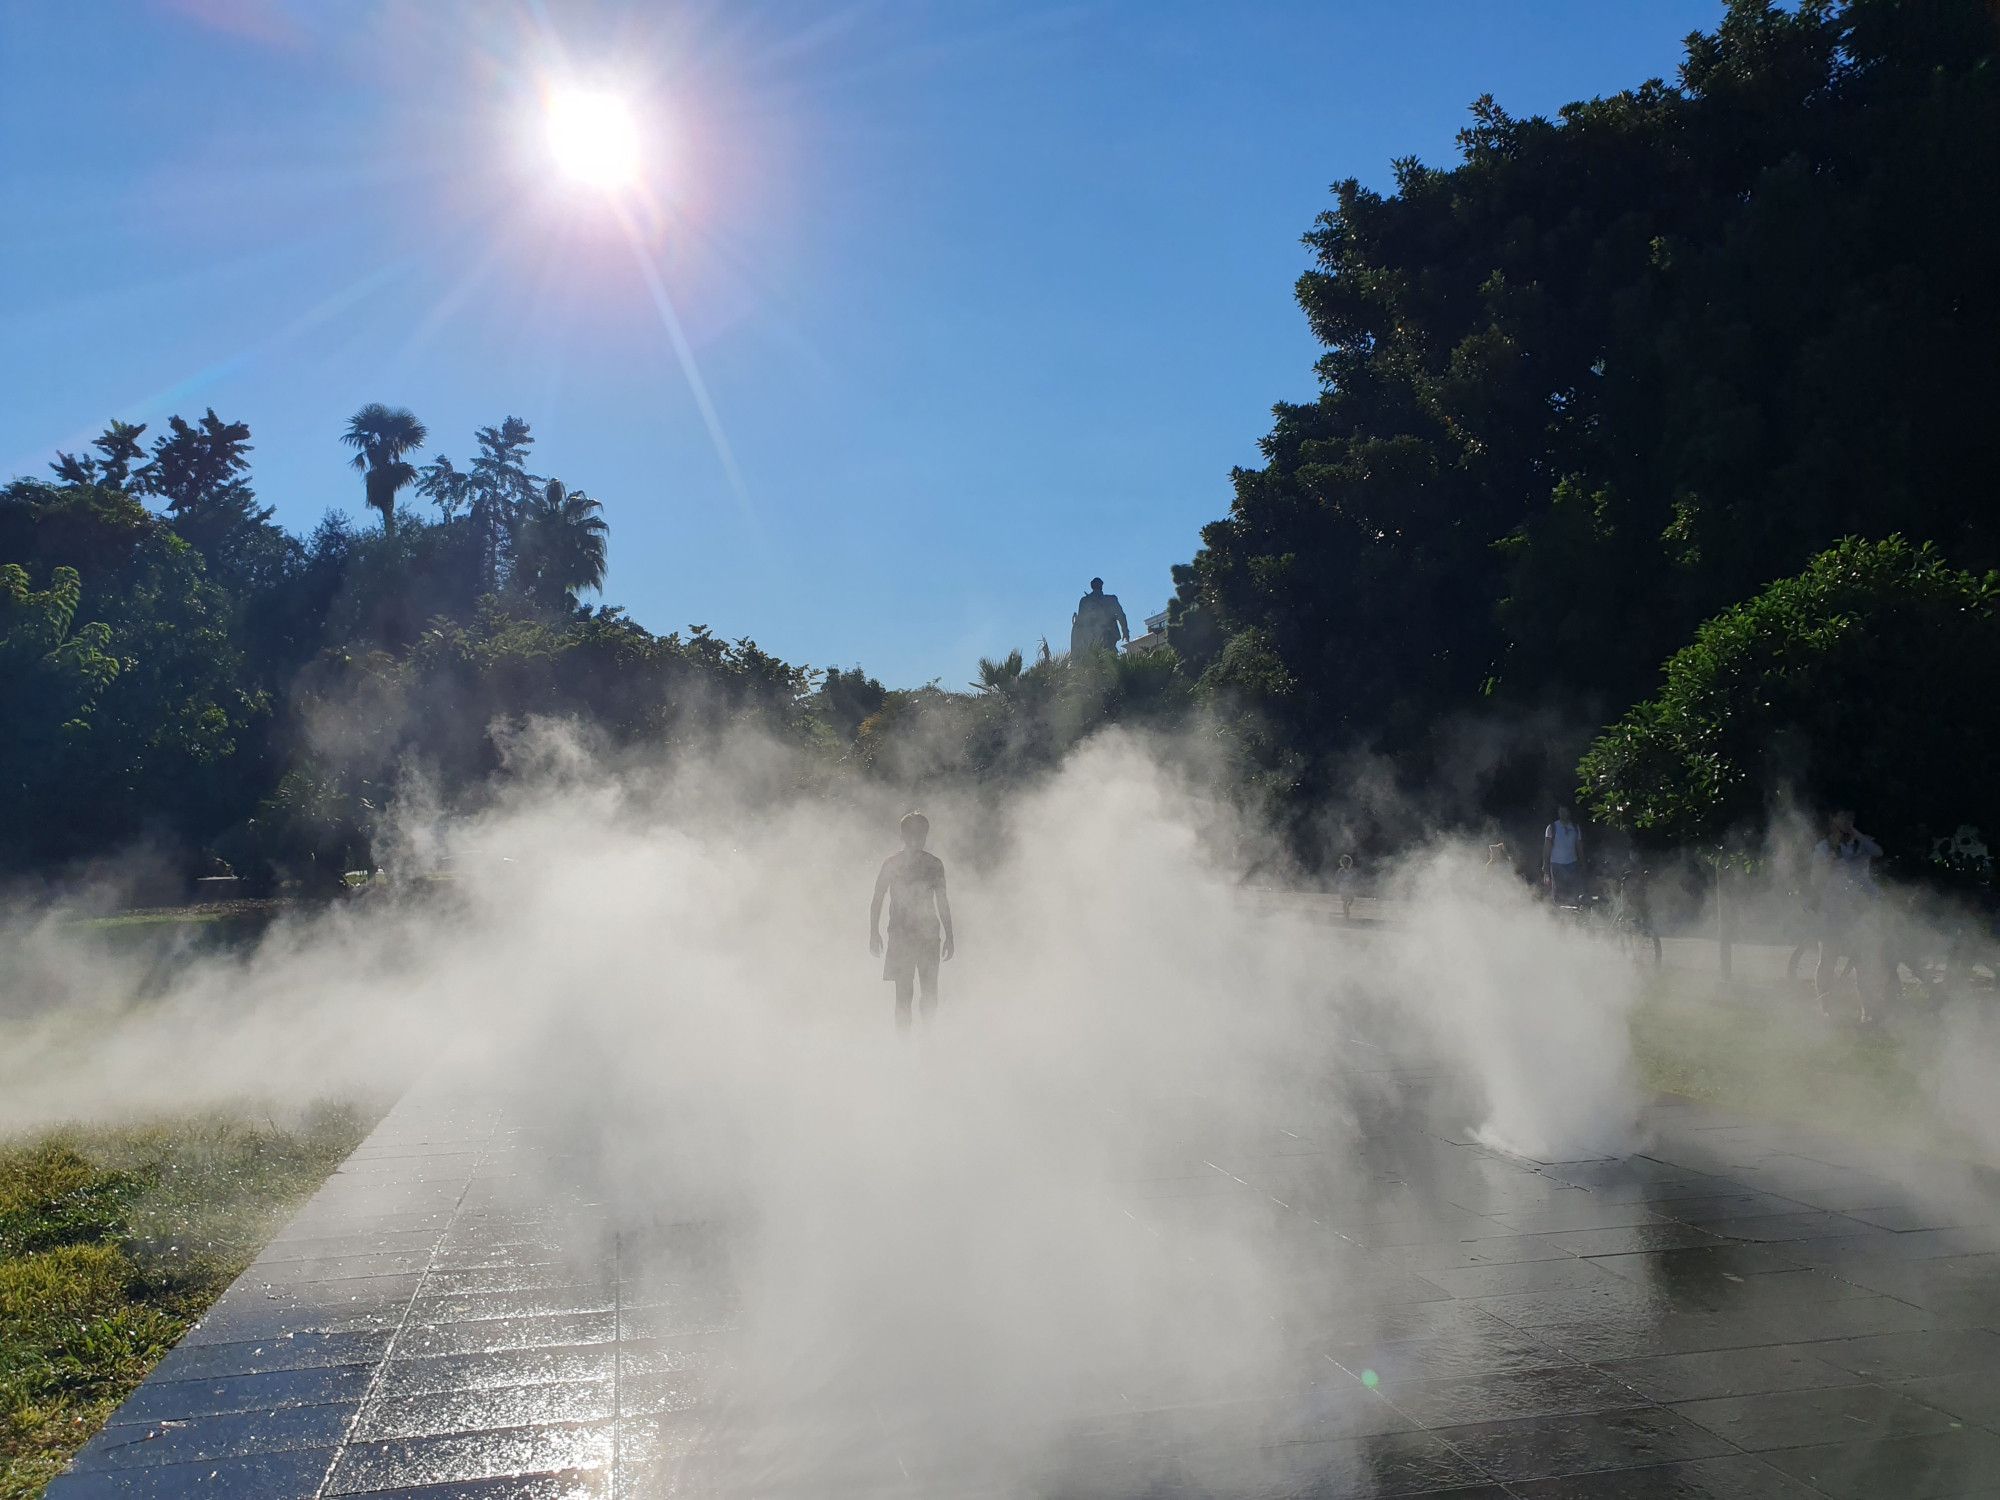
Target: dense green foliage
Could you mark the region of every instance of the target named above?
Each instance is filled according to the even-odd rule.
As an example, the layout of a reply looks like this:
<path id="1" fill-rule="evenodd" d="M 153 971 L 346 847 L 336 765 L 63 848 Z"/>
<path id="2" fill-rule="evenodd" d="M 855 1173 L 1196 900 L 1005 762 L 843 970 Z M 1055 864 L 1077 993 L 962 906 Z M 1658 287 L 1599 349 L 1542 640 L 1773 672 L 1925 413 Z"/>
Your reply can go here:
<path id="1" fill-rule="evenodd" d="M 0 694 L 8 705 L 9 732 L 0 748 L 7 812 L 0 834 L 0 861 L 32 865 L 113 848 L 155 830 L 189 830 L 225 817 L 238 767 L 261 757 L 270 709 L 268 691 L 256 681 L 232 623 L 232 601 L 215 577 L 244 565 L 237 534 L 213 537 L 217 569 L 176 529 L 125 491 L 95 484 L 60 486 L 20 481 L 0 496 L 0 557 L 6 558 L 9 596 L 0 643 Z M 177 518 L 197 528 L 208 518 L 196 507 Z"/>
<path id="2" fill-rule="evenodd" d="M 54 481 L 17 480 L 0 493 L 0 694 L 10 731 L 0 750 L 0 870 L 53 870 L 147 845 L 190 873 L 226 865 L 261 889 L 287 877 L 331 888 L 349 865 L 366 864 L 387 803 L 410 777 L 450 800 L 474 796 L 502 762 L 508 729 L 537 714 L 583 721 L 607 742 L 668 744 L 747 717 L 793 732 L 807 719 L 809 676 L 745 642 L 721 642 L 704 629 L 655 637 L 610 608 L 586 609 L 575 596 L 603 583 L 607 527 L 598 502 L 581 490 L 528 472 L 531 430 L 516 417 L 478 433 L 479 456 L 462 472 L 442 456 L 420 470 L 403 457 L 425 433 L 410 414 L 371 404 L 348 427 L 381 529 L 358 533 L 337 513 L 304 540 L 275 527 L 249 485 L 249 430 L 208 413 L 197 424 L 174 419 L 142 465 L 144 428 L 113 422 L 91 456 L 58 455 Z M 437 520 L 392 510 L 396 493 L 412 485 L 438 504 Z"/>
<path id="3" fill-rule="evenodd" d="M 228 869 L 262 892 L 284 881 L 334 892 L 344 871 L 371 864 L 388 808 L 407 786 L 450 808 L 473 804 L 506 773 L 517 730 L 537 718 L 576 724 L 595 747 L 670 755 L 732 728 L 755 727 L 826 766 L 921 785 L 947 777 L 1028 775 L 1104 722 L 1171 723 L 1184 719 L 1194 691 L 1169 657 L 988 663 L 978 693 L 891 692 L 858 667 L 818 674 L 701 627 L 657 636 L 610 607 L 584 608 L 575 596 L 603 583 L 609 530 L 598 502 L 581 490 L 529 472 L 530 428 L 515 417 L 477 433 L 478 457 L 462 469 L 442 455 L 420 468 L 405 457 L 425 431 L 412 415 L 372 404 L 344 432 L 382 526 L 359 531 L 336 513 L 303 540 L 274 527 L 248 484 L 248 430 L 207 414 L 198 425 L 175 420 L 141 467 L 143 429 L 114 423 L 91 458 L 59 455 L 55 482 L 19 479 L 0 494 L 0 685 L 18 730 L 0 750 L 0 869 L 50 872 L 146 845 L 189 874 Z M 392 508 L 406 487 L 436 504 L 436 519 Z"/>
<path id="4" fill-rule="evenodd" d="M 1028 667 L 1017 650 L 1003 661 L 981 661 L 981 681 L 973 694 L 948 693 L 936 687 L 887 694 L 883 705 L 858 726 L 852 757 L 862 769 L 898 784 L 917 787 L 967 777 L 1002 785 L 1052 767 L 1069 748 L 1100 727 L 1116 723 L 1134 729 L 1184 727 L 1195 705 L 1195 689 L 1170 655 L 1123 656 L 1100 650 L 1078 658 L 1043 657 Z"/>
<path id="5" fill-rule="evenodd" d="M 317 1109 L 291 1129 L 213 1115 L 116 1129 L 67 1130 L 30 1140 L 0 1143 L 0 1500 L 25 1500 L 40 1493 L 73 1453 L 244 1267 L 290 1207 L 319 1184 L 366 1134 L 367 1123 L 350 1108 Z"/>
<path id="6" fill-rule="evenodd" d="M 1978 577 L 1946 567 L 1933 550 L 1892 539 L 1875 545 L 1848 541 L 1816 558 L 1803 574 L 1776 582 L 1749 602 L 1714 617 L 1668 663 L 1661 693 L 1638 705 L 1599 739 L 1581 765 L 1588 806 L 1607 821 L 1684 838 L 1710 838 L 1754 824 L 1782 793 L 1802 794 L 1819 805 L 1863 806 L 1913 854 L 1965 821 L 2000 830 L 2000 705 L 1993 692 L 2000 655 L 2000 573 Z"/>
<path id="7" fill-rule="evenodd" d="M 1806 0 L 1795 7 L 1736 0 L 1716 35 L 1693 37 L 1679 78 L 1565 108 L 1557 120 L 1517 119 L 1483 99 L 1451 170 L 1403 160 L 1387 197 L 1348 180 L 1306 241 L 1316 259 L 1297 291 L 1324 352 L 1317 400 L 1278 406 L 1261 468 L 1236 473 L 1234 505 L 1178 579 L 1170 637 L 1192 667 L 1259 706 L 1310 791 L 1356 746 L 1386 751 L 1420 779 L 1460 742 L 1465 721 L 1536 726 L 1526 745 L 1529 783 L 1551 796 L 1588 733 L 1652 690 L 1658 667 L 1699 625 L 1849 535 L 1934 541 L 1954 564 L 1981 570 L 2000 562 L 2000 429 L 1990 417 L 2000 402 L 2000 77 L 1993 12 L 1980 0 Z M 1525 795 L 1499 756 L 1489 796 Z"/>

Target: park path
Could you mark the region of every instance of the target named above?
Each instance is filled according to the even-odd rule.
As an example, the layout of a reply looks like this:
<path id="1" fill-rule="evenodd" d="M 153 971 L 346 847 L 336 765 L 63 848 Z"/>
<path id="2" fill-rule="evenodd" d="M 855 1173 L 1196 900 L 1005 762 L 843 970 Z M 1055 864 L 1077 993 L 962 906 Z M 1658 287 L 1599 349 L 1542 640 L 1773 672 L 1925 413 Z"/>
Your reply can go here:
<path id="1" fill-rule="evenodd" d="M 1144 1371 L 1113 1371 L 1047 1455 L 1008 1453 L 1005 1469 L 926 1451 L 924 1430 L 829 1391 L 809 1452 L 763 1457 L 730 1388 L 730 1348 L 741 1316 L 717 1225 L 619 1221 L 569 1154 L 570 1134 L 523 1103 L 434 1080 L 405 1098 L 48 1489 L 50 1498 L 367 1496 L 467 1500 L 659 1495 L 1176 1497 L 1201 1495 L 1842 1496 L 1991 1494 L 2000 1474 L 2000 1194 L 1985 1177 L 1832 1138 L 1663 1099 L 1650 1113 L 1646 1153 L 1546 1164 L 1484 1148 L 1456 1127 L 1456 1081 L 1355 1050 L 1355 1070 L 1394 1084 L 1340 1158 L 1283 1129 L 1232 1142 L 1186 1142 L 1103 1190 L 1124 1217 L 1163 1233 L 1232 1219 L 1327 1256 L 1340 1285 L 1307 1299 L 1296 1364 L 1162 1387 Z M 1368 1163 L 1368 1191 L 1353 1190 L 1356 1155 Z"/>

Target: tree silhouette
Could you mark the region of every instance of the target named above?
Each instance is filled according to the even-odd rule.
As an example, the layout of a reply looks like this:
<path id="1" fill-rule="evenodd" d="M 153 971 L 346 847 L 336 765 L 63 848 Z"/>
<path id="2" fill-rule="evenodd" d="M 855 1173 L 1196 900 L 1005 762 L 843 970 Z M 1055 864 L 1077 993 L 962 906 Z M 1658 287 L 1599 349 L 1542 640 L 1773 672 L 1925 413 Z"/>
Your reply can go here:
<path id="1" fill-rule="evenodd" d="M 607 562 L 607 523 L 602 519 L 600 503 L 579 489 L 568 489 L 558 480 L 550 479 L 517 517 L 514 541 L 515 580 L 522 594 L 537 604 L 550 609 L 572 607 L 576 592 L 601 589 Z"/>
<path id="2" fill-rule="evenodd" d="M 498 427 L 479 428 L 475 434 L 480 450 L 469 471 L 469 518 L 479 542 L 483 578 L 488 589 L 497 589 L 519 520 L 535 498 L 536 480 L 526 470 L 526 456 L 534 441 L 527 421 L 508 415 Z"/>
<path id="3" fill-rule="evenodd" d="M 882 708 L 888 697 L 888 692 L 880 681 L 871 677 L 858 665 L 845 671 L 837 667 L 828 670 L 816 696 L 820 716 L 845 740 L 851 740 L 865 720 Z"/>
<path id="4" fill-rule="evenodd" d="M 57 460 L 50 466 L 58 477 L 70 484 L 95 485 L 123 491 L 127 486 L 132 464 L 143 452 L 139 439 L 146 429 L 146 424 L 133 424 L 113 419 L 93 444 L 104 456 L 101 460 L 58 451 Z"/>
<path id="5" fill-rule="evenodd" d="M 471 475 L 455 468 L 448 456 L 439 453 L 433 462 L 420 470 L 416 483 L 416 490 L 437 505 L 445 520 L 452 520 L 471 503 Z"/>
<path id="6" fill-rule="evenodd" d="M 411 411 L 370 402 L 354 414 L 341 441 L 357 450 L 351 466 L 365 475 L 366 503 L 382 515 L 384 532 L 393 531 L 395 496 L 419 476 L 416 469 L 404 457 L 427 440 L 427 430 Z"/>
<path id="7" fill-rule="evenodd" d="M 193 425 L 177 415 L 169 419 L 169 432 L 156 440 L 150 461 L 132 475 L 135 490 L 164 499 L 175 532 L 193 545 L 214 565 L 229 566 L 271 518 L 274 509 L 257 505 L 248 477 L 251 430 L 245 422 L 224 423 L 211 408 Z M 136 446 L 137 428 L 120 432 L 116 423 L 105 438 L 114 440 L 103 469 L 115 475 L 124 462 L 123 449 Z"/>
<path id="8" fill-rule="evenodd" d="M 1990 187 L 2000 169 L 2000 38 L 1984 0 L 1904 6 L 1889 0 L 1732 0 L 1714 35 L 1692 38 L 1680 77 L 1570 105 L 1551 118 L 1517 117 L 1481 99 L 1450 166 L 1395 161 L 1391 192 L 1347 180 L 1305 241 L 1313 258 L 1296 293 L 1322 351 L 1317 399 L 1279 404 L 1258 465 L 1235 471 L 1233 504 L 1177 578 L 1168 634 L 1185 667 L 1271 728 L 1273 775 L 1297 752 L 1304 796 L 1337 790 L 1351 750 L 1395 757 L 1404 775 L 1461 755 L 1463 715 L 1595 723 L 1652 690 L 1661 663 L 1709 618 L 1851 534 L 1933 540 L 1958 567 L 2000 566 L 2000 508 L 1986 502 L 2000 457 L 1994 402 L 2000 227 Z M 1523 728 L 1521 775 L 1537 779 L 1528 757 L 1567 759 L 1579 736 Z"/>
<path id="9" fill-rule="evenodd" d="M 979 681 L 970 685 L 982 693 L 1005 693 L 1017 685 L 1021 678 L 1024 665 L 1022 652 L 1018 648 L 1013 650 L 1004 658 L 997 659 L 982 657 L 978 661 Z"/>
<path id="10" fill-rule="evenodd" d="M 527 473 L 526 456 L 534 441 L 527 421 L 508 415 L 498 427 L 479 428 L 475 435 L 480 450 L 468 469 L 458 470 L 447 456 L 439 454 L 415 476 L 417 490 L 438 505 L 448 522 L 462 513 L 476 543 L 481 591 L 496 592 L 510 564 L 525 517 L 543 500 L 546 481 Z"/>
<path id="11" fill-rule="evenodd" d="M 178 416 L 169 418 L 169 434 L 161 436 L 154 445 L 152 458 L 136 475 L 139 490 L 163 498 L 169 512 L 177 517 L 251 492 L 242 476 L 247 473 L 250 429 L 246 423 L 223 423 L 210 407 L 195 425 Z"/>

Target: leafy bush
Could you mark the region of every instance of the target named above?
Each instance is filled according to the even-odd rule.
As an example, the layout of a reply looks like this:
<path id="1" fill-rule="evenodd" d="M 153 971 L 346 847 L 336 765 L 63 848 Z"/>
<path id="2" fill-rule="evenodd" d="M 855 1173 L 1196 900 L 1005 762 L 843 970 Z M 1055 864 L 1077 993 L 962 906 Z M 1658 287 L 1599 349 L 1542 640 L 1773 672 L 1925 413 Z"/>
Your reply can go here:
<path id="1" fill-rule="evenodd" d="M 1807 569 L 1701 625 L 1694 641 L 1667 661 L 1662 691 L 1635 707 L 1596 741 L 1580 766 L 1582 800 L 1602 820 L 1662 841 L 1708 840 L 1760 819 L 1782 792 L 1815 804 L 1848 806 L 1894 852 L 1917 855 L 1965 821 L 2000 832 L 2000 575 L 1955 571 L 1932 549 L 1894 537 L 1874 544 L 1850 538 L 1815 558 Z"/>

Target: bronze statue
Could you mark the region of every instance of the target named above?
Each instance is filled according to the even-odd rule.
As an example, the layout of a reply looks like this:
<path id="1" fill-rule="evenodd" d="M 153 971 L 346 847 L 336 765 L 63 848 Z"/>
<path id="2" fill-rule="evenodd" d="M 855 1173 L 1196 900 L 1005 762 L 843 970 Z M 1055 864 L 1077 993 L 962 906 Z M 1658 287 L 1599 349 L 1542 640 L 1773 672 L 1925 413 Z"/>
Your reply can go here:
<path id="1" fill-rule="evenodd" d="M 1090 592 L 1081 598 L 1073 618 L 1071 652 L 1074 657 L 1099 648 L 1115 652 L 1120 639 L 1130 641 L 1129 623 L 1117 596 L 1104 593 L 1102 578 L 1093 578 L 1090 583 Z"/>

